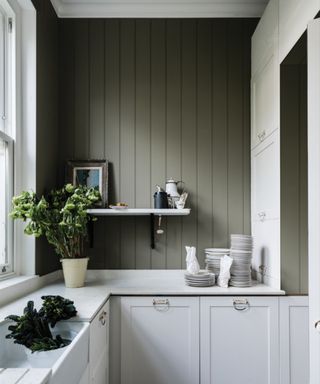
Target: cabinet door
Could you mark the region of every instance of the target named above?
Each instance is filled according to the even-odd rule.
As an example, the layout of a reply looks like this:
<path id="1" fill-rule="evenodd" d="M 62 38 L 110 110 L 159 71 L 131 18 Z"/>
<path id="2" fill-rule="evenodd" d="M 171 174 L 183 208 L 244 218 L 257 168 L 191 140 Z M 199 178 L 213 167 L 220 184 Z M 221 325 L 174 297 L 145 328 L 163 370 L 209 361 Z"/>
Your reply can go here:
<path id="1" fill-rule="evenodd" d="M 277 54 L 278 48 L 278 36 L 279 6 L 279 0 L 270 0 L 262 16 L 252 37 L 252 75 L 256 74 L 261 68 L 263 68 L 272 56 Z"/>
<path id="2" fill-rule="evenodd" d="M 252 101 L 251 108 L 252 106 L 251 114 L 252 118 L 251 125 L 251 147 L 253 148 L 260 142 L 264 140 L 274 131 L 279 127 L 277 115 L 279 100 L 279 95 L 277 82 L 279 78 L 278 73 L 278 65 L 273 54 L 265 63 L 263 67 L 252 77 L 251 84 L 251 97 Z"/>
<path id="3" fill-rule="evenodd" d="M 108 368 L 109 360 L 108 362 L 109 348 L 109 302 L 107 302 L 99 312 L 92 322 L 90 326 L 90 382 L 96 384 L 106 384 L 109 382 L 108 377 Z"/>
<path id="4" fill-rule="evenodd" d="M 252 265 L 253 270 L 256 275 L 255 278 L 260 281 L 272 287 L 280 289 L 281 285 L 280 279 L 281 273 L 280 244 L 280 219 L 271 219 L 273 220 L 257 221 L 252 223 L 252 235 L 254 239 L 254 245 Z"/>
<path id="5" fill-rule="evenodd" d="M 280 298 L 280 350 L 281 372 L 281 384 L 309 384 L 309 331 L 308 296 L 289 296 Z"/>
<path id="6" fill-rule="evenodd" d="M 187 297 L 122 297 L 121 302 L 121 384 L 199 384 L 199 299 Z"/>
<path id="7" fill-rule="evenodd" d="M 237 298 L 227 297 L 217 297 L 213 298 L 201 298 L 201 384 L 229 384 L 233 383 L 242 384 L 279 384 L 279 353 L 278 348 L 279 344 L 278 327 L 278 298 L 260 297 Z"/>
<path id="8" fill-rule="evenodd" d="M 279 130 L 278 130 L 252 151 L 251 156 L 251 170 L 252 196 L 252 221 L 262 221 L 280 218 L 280 155 Z"/>

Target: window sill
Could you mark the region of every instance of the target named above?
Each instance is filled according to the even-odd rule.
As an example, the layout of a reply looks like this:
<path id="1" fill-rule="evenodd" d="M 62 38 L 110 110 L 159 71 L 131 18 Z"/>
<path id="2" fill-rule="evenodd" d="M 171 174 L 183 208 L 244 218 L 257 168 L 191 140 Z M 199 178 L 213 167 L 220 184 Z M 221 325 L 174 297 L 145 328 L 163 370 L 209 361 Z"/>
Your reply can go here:
<path id="1" fill-rule="evenodd" d="M 57 280 L 62 276 L 62 271 L 56 271 L 47 275 L 39 277 L 38 275 L 28 276 L 23 275 L 21 276 L 14 276 L 10 278 L 4 279 L 0 281 L 0 307 L 20 298 L 38 289 L 39 289 L 45 285 Z"/>
<path id="2" fill-rule="evenodd" d="M 32 290 L 35 284 L 39 278 L 38 276 L 17 276 L 13 275 L 12 277 L 7 277 L 0 281 L 0 306 L 4 305 L 8 303 L 17 299 L 26 293 L 26 291 Z"/>

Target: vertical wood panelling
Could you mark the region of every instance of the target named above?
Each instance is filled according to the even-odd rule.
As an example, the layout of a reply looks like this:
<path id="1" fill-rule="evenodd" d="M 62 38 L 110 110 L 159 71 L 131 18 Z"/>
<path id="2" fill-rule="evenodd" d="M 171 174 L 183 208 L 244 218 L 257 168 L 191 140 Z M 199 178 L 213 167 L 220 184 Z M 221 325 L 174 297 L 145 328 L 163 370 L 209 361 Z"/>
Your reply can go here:
<path id="1" fill-rule="evenodd" d="M 173 177 L 174 179 L 179 181 L 182 177 L 181 172 L 181 85 L 181 41 L 182 37 L 181 32 L 181 20 L 168 20 L 167 23 L 167 75 L 166 84 L 167 90 L 166 99 L 167 103 L 166 126 L 166 150 L 167 154 L 166 165 L 166 174 L 167 178 Z M 182 262 L 181 258 L 184 253 L 181 247 L 181 237 L 182 219 L 178 217 L 171 217 L 167 222 L 167 268 L 182 268 Z"/>
<path id="2" fill-rule="evenodd" d="M 104 122 L 105 114 L 104 116 L 105 98 L 104 91 L 105 87 L 104 70 L 105 72 L 104 51 L 105 45 L 104 40 L 105 36 L 104 31 L 104 20 L 89 20 L 89 79 L 90 83 L 89 90 L 90 99 L 89 112 L 90 145 L 89 150 L 89 158 L 102 159 L 105 157 L 104 137 L 105 135 Z"/>
<path id="3" fill-rule="evenodd" d="M 140 20 L 136 24 L 136 93 L 135 97 L 136 103 L 136 125 L 135 146 L 136 166 L 135 170 L 136 174 L 135 181 L 135 206 L 141 208 L 150 206 L 151 186 L 151 173 L 150 158 L 151 160 L 150 145 L 151 136 L 150 127 L 150 28 L 151 24 L 150 21 Z M 136 220 L 136 247 L 135 251 L 138 256 L 136 260 L 136 268 L 150 268 L 151 264 L 151 256 L 149 232 L 149 218 L 144 217 Z"/>
<path id="4" fill-rule="evenodd" d="M 120 108 L 121 112 L 120 117 L 120 200 L 125 202 L 130 206 L 135 206 L 135 127 L 135 107 L 136 103 L 135 86 L 136 88 L 135 79 L 135 22 L 132 20 L 125 20 L 120 22 Z M 121 221 L 121 267 L 125 269 L 135 268 L 135 217 L 130 217 Z"/>
<path id="5" fill-rule="evenodd" d="M 243 194 L 244 190 L 243 185 L 244 181 L 243 162 L 243 142 L 244 138 L 243 119 L 243 95 L 244 84 L 243 80 L 243 24 L 240 20 L 228 24 L 228 118 L 228 221 L 229 233 L 243 233 L 244 229 L 243 220 L 244 203 Z"/>
<path id="6" fill-rule="evenodd" d="M 75 66 L 74 99 L 75 127 L 74 134 L 75 152 L 74 154 L 77 159 L 85 159 L 89 157 L 90 138 L 89 129 L 89 40 L 89 20 L 80 20 L 75 23 L 75 61 L 74 59 Z"/>
<path id="7" fill-rule="evenodd" d="M 182 230 L 182 244 L 185 245 L 197 246 L 197 234 L 196 227 L 198 211 L 197 210 L 197 132 L 197 21 L 193 20 L 183 20 L 182 23 L 182 106 L 182 135 L 181 139 L 182 151 L 181 162 L 182 160 L 182 179 L 186 184 L 189 193 L 188 204 L 192 210 L 191 214 L 183 219 Z"/>
<path id="8" fill-rule="evenodd" d="M 60 135 L 64 142 L 64 144 L 60 149 L 60 154 L 62 159 L 72 159 L 75 155 L 74 145 L 75 129 L 75 115 L 74 110 L 75 106 L 74 101 L 74 86 L 75 82 L 74 75 L 74 69 L 75 59 L 74 55 L 75 51 L 74 46 L 75 42 L 74 35 L 74 23 L 69 21 L 62 19 L 60 23 L 60 38 L 64 40 L 60 56 L 60 74 L 61 82 L 65 86 L 60 88 L 60 104 L 59 108 L 60 112 L 60 124 L 61 130 Z M 64 162 L 61 165 L 61 178 L 64 179 Z"/>
<path id="9" fill-rule="evenodd" d="M 58 166 L 59 162 L 59 78 L 59 23 L 53 8 L 50 2 L 43 2 L 39 0 L 34 0 L 34 5 L 37 11 L 37 50 L 36 54 L 37 66 L 36 70 L 37 84 L 37 101 L 36 122 L 37 126 L 36 139 L 36 193 L 41 194 L 57 186 L 59 175 Z M 43 275 L 58 269 L 61 265 L 57 256 L 44 238 L 36 240 L 36 263 L 35 270 L 36 274 Z"/>
<path id="10" fill-rule="evenodd" d="M 104 127 L 105 111 L 104 93 L 105 87 L 105 81 L 104 77 L 105 67 L 105 58 L 104 51 L 105 47 L 104 20 L 90 20 L 89 25 L 89 100 L 89 158 L 94 159 L 105 159 L 105 131 Z M 90 259 L 89 264 L 89 269 L 92 263 L 97 268 L 106 268 L 105 251 L 105 239 L 104 234 L 106 231 L 106 224 L 105 220 L 101 220 L 94 224 L 94 240 L 92 248 L 88 248 L 87 252 Z"/>
<path id="11" fill-rule="evenodd" d="M 94 248 L 89 251 L 91 268 L 185 268 L 185 245 L 196 245 L 202 266 L 204 261 L 203 248 L 213 246 L 225 247 L 229 245 L 229 232 L 250 232 L 249 95 L 250 41 L 255 21 L 228 19 L 202 20 L 183 19 L 153 20 L 65 20 L 60 21 L 61 31 L 61 90 L 61 114 L 65 115 L 61 129 L 61 164 L 69 157 L 83 158 L 104 157 L 109 160 L 109 204 L 124 200 L 132 207 L 152 207 L 155 184 L 164 186 L 166 178 L 172 177 L 185 182 L 189 197 L 187 206 L 192 208 L 191 216 L 183 218 L 162 218 L 164 235 L 156 235 L 156 249 L 150 250 L 149 218 L 100 218 L 96 226 Z"/>
<path id="12" fill-rule="evenodd" d="M 300 199 L 299 203 L 300 207 L 300 226 L 299 230 L 300 234 L 300 242 L 299 246 L 300 260 L 299 266 L 300 274 L 300 293 L 304 294 L 308 294 L 308 177 L 307 166 L 308 162 L 307 127 L 307 76 L 306 61 L 300 66 L 300 89 L 301 91 L 300 102 L 300 167 L 299 171 L 300 177 Z"/>
<path id="13" fill-rule="evenodd" d="M 109 203 L 115 202 L 120 200 L 120 22 L 117 20 L 111 20 L 105 23 L 105 155 L 109 163 L 109 183 L 113 188 L 109 187 Z M 106 231 L 104 236 L 106 243 L 106 252 L 105 257 L 107 261 L 106 264 L 108 268 L 120 268 L 121 264 L 121 247 L 120 249 L 121 240 L 120 231 L 121 219 L 108 217 L 103 219 L 106 224 Z"/>
<path id="14" fill-rule="evenodd" d="M 154 20 L 151 25 L 151 187 L 153 191 L 156 184 L 163 185 L 166 175 L 166 22 L 163 20 Z M 162 224 L 165 229 L 165 233 L 161 235 L 156 235 L 157 247 L 151 252 L 151 268 L 160 269 L 166 268 L 166 219 L 163 217 Z"/>
<path id="15" fill-rule="evenodd" d="M 213 231 L 212 210 L 212 169 L 208 164 L 212 165 L 212 86 L 212 53 L 211 49 L 212 43 L 212 25 L 210 21 L 205 21 L 198 24 L 197 44 L 198 48 L 197 59 L 197 155 L 197 198 L 198 216 L 202 218 L 198 222 L 197 231 L 198 243 L 197 243 L 199 251 L 203 251 L 204 248 L 212 246 L 213 237 L 212 236 Z M 204 252 L 199 253 L 198 257 L 204 267 Z"/>
<path id="16" fill-rule="evenodd" d="M 212 53 L 213 57 L 212 70 L 212 190 L 213 188 L 212 198 L 213 245 L 216 247 L 225 247 L 228 243 L 229 230 L 228 225 L 228 107 L 227 103 L 228 93 L 228 56 L 227 52 L 228 46 L 228 30 L 226 21 L 219 19 L 212 26 Z"/>
<path id="17" fill-rule="evenodd" d="M 307 70 L 305 61 L 301 65 L 298 54 L 297 59 L 291 60 L 289 64 L 282 65 L 281 72 L 281 276 L 282 288 L 289 294 L 308 294 L 308 251 L 307 182 Z"/>

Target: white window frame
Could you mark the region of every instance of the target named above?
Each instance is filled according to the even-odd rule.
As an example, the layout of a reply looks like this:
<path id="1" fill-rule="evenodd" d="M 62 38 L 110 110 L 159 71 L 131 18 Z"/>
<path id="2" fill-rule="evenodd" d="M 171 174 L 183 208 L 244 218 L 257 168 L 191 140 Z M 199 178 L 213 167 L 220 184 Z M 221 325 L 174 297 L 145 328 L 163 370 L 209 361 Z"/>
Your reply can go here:
<path id="1" fill-rule="evenodd" d="M 14 13 L 12 37 L 15 42 L 13 57 L 14 63 L 10 66 L 14 72 L 11 95 L 15 107 L 12 113 L 11 125 L 15 128 L 5 137 L 9 144 L 11 153 L 10 160 L 11 173 L 13 180 L 9 180 L 11 187 L 9 209 L 11 209 L 11 197 L 20 193 L 24 190 L 31 190 L 36 191 L 36 15 L 36 11 L 31 0 L 0 0 L 0 6 L 7 2 Z M 35 237 L 26 236 L 23 231 L 25 224 L 19 221 L 8 221 L 8 232 L 11 237 L 11 247 L 12 269 L 0 275 L 0 280 L 22 276 L 35 276 Z M 12 279 L 13 283 L 16 279 Z"/>
<path id="2" fill-rule="evenodd" d="M 5 24 L 4 58 L 4 66 L 3 70 L 4 82 L 4 96 L 2 114 L 1 118 L 2 126 L 0 132 L 0 139 L 6 144 L 6 172 L 5 199 L 5 213 L 6 215 L 5 230 L 6 261 L 0 265 L 0 278 L 11 276 L 14 271 L 14 242 L 13 223 L 8 217 L 10 210 L 13 193 L 14 179 L 14 146 L 16 130 L 16 33 L 15 29 L 16 15 L 14 11 L 6 0 L 0 0 L 0 6 L 2 11 L 5 15 Z"/>

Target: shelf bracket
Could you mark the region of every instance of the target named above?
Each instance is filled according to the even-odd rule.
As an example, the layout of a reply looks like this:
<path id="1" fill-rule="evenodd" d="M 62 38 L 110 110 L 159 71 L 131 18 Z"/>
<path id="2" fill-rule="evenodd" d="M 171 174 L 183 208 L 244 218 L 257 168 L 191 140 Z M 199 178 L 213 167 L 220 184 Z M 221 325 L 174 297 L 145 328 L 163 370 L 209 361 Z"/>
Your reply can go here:
<path id="1" fill-rule="evenodd" d="M 154 249 L 155 249 L 155 240 L 154 223 L 154 214 L 150 214 L 150 227 L 151 243 L 151 248 Z"/>

